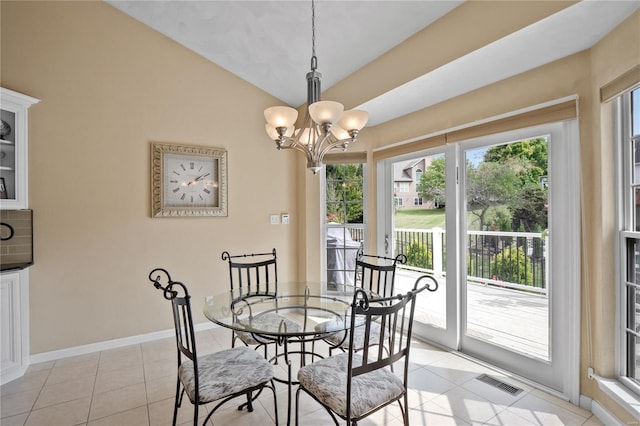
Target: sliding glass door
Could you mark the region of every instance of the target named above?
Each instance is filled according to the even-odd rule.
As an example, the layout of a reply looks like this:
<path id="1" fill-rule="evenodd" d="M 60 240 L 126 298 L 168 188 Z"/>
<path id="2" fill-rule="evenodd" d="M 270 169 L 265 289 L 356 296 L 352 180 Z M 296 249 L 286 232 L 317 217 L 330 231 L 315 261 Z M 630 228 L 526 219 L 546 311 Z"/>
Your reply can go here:
<path id="1" fill-rule="evenodd" d="M 397 279 L 409 286 L 421 272 L 433 274 L 441 284 L 440 291 L 422 298 L 416 311 L 417 333 L 432 341 L 473 356 L 564 393 L 573 388 L 570 382 L 574 380 L 578 338 L 577 294 L 579 264 L 578 249 L 578 196 L 577 173 L 579 161 L 570 147 L 576 142 L 575 125 L 559 123 L 485 137 L 385 161 L 378 165 L 379 183 L 386 188 L 386 194 L 379 203 L 379 210 L 385 209 L 383 234 L 392 244 L 393 254 L 404 253 L 409 260 Z"/>

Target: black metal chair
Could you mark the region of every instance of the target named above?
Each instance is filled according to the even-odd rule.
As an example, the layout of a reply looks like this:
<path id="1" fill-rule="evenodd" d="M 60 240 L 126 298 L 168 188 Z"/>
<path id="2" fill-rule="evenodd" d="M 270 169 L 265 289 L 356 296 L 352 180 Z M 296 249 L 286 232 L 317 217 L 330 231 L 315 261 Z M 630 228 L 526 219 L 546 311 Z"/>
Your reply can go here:
<path id="1" fill-rule="evenodd" d="M 406 263 L 406 257 L 403 253 L 398 255 L 394 258 L 374 255 L 367 255 L 359 251 L 356 261 L 355 282 L 355 286 L 372 292 L 381 297 L 388 297 L 393 295 L 395 280 L 395 276 L 397 265 Z M 349 332 L 341 332 L 329 335 L 324 339 L 329 345 L 329 354 L 331 355 L 333 350 L 337 348 L 345 350 L 350 347 L 357 351 L 363 347 L 365 335 L 363 329 L 357 328 L 351 345 L 350 340 Z M 377 339 L 380 333 L 380 326 L 375 323 L 372 326 L 372 333 L 369 337 L 373 340 Z M 316 331 L 323 332 L 323 324 L 319 324 Z M 349 321 L 349 317 L 344 320 Z"/>
<path id="2" fill-rule="evenodd" d="M 278 289 L 277 260 L 276 248 L 273 248 L 272 252 L 265 253 L 232 255 L 225 250 L 222 254 L 222 260 L 228 260 L 231 295 L 234 300 L 241 300 L 255 296 L 276 297 Z M 236 340 L 240 340 L 247 346 L 255 346 L 255 350 L 264 346 L 265 356 L 267 359 L 267 344 L 273 342 L 264 340 L 254 337 L 251 333 L 238 331 L 232 331 L 232 339 L 231 346 L 235 347 Z"/>
<path id="3" fill-rule="evenodd" d="M 278 423 L 276 392 L 273 380 L 274 376 L 273 366 L 254 351 L 246 347 L 233 348 L 198 357 L 191 310 L 190 296 L 186 287 L 182 282 L 173 281 L 166 269 L 156 268 L 150 272 L 149 279 L 157 289 L 162 290 L 164 298 L 171 301 L 176 335 L 178 369 L 176 391 L 172 425 L 176 425 L 177 414 L 185 393 L 194 406 L 193 424 L 196 425 L 198 420 L 198 406 L 213 402 L 220 401 L 205 418 L 203 424 L 206 424 L 216 410 L 231 399 L 246 395 L 248 411 L 253 411 L 253 402 L 266 387 L 272 390 L 274 398 L 275 423 Z"/>
<path id="4" fill-rule="evenodd" d="M 350 347 L 354 347 L 355 330 L 359 328 L 363 329 L 365 338 L 361 352 L 347 351 L 315 362 L 300 369 L 297 376 L 299 384 L 296 394 L 296 425 L 298 425 L 298 409 L 300 392 L 304 391 L 323 406 L 330 414 L 336 425 L 339 425 L 336 415 L 352 425 L 356 425 L 358 421 L 394 402 L 399 403 L 405 425 L 408 425 L 408 407 L 407 386 L 409 363 L 409 356 L 416 297 L 422 290 L 436 291 L 439 283 L 432 277 L 425 275 L 417 279 L 412 290 L 407 293 L 383 298 L 368 298 L 366 292 L 360 289 L 356 290 L 351 308 L 349 342 Z M 374 324 L 382 324 L 381 331 L 376 339 L 368 339 L 373 333 Z M 392 368 L 395 363 L 402 363 L 402 375 L 393 373 Z M 432 282 L 418 288 L 419 282 L 426 278 Z M 388 343 L 388 351 L 382 349 L 384 343 Z"/>

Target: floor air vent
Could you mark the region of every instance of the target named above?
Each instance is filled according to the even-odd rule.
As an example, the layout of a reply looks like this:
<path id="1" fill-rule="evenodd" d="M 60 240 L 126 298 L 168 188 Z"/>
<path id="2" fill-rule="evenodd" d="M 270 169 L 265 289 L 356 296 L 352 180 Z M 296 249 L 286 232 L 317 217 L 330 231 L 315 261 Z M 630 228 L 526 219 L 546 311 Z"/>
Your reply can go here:
<path id="1" fill-rule="evenodd" d="M 497 388 L 514 396 L 522 392 L 523 390 L 492 377 L 486 374 L 482 374 L 476 378 L 478 380 L 489 385 Z"/>

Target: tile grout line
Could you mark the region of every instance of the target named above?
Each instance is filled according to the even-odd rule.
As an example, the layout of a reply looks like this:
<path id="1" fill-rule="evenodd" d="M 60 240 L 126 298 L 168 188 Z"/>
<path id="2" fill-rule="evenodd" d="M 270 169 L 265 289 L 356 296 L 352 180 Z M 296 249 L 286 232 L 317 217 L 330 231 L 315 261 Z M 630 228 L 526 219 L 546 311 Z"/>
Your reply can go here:
<path id="1" fill-rule="evenodd" d="M 139 349 L 142 362 L 142 371 L 145 388 L 145 398 L 147 402 L 146 406 L 147 418 L 147 426 L 151 426 L 151 419 L 150 406 L 148 398 L 148 390 L 146 374 L 145 369 L 145 365 L 144 352 L 142 346 L 142 344 L 138 344 Z"/>
<path id="2" fill-rule="evenodd" d="M 24 421 L 23 425 L 26 425 L 36 404 L 42 393 L 44 388 L 48 381 L 52 373 L 52 371 L 55 366 L 55 361 L 54 364 L 48 370 L 47 376 L 39 390 L 37 397 L 34 400 L 31 406 L 31 407 L 27 413 L 27 416 Z"/>
<path id="3" fill-rule="evenodd" d="M 87 419 L 85 424 L 88 425 L 90 420 L 91 410 L 92 410 L 95 392 L 96 387 L 97 383 L 97 377 L 100 365 L 100 362 L 102 358 L 102 351 L 100 351 L 98 355 L 98 362 L 96 368 L 96 372 L 92 389 L 91 394 L 91 398 L 89 406 L 89 409 L 87 413 Z"/>

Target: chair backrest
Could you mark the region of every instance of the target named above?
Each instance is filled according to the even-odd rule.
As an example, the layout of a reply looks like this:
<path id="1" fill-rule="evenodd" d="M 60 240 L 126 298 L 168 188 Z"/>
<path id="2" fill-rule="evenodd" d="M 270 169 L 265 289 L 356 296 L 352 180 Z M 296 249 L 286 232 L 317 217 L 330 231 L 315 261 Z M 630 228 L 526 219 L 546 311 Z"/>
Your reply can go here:
<path id="1" fill-rule="evenodd" d="M 358 351 L 348 351 L 347 406 L 350 414 L 351 381 L 355 377 L 382 368 L 390 367 L 399 361 L 403 361 L 403 382 L 406 390 L 409 366 L 409 355 L 416 298 L 418 294 L 424 290 L 435 291 L 438 287 L 438 283 L 432 276 L 424 275 L 417 279 L 412 290 L 407 293 L 394 296 L 369 298 L 364 290 L 357 289 L 353 298 L 349 343 L 350 347 L 354 347 L 355 327 L 363 327 L 364 333 L 364 347 Z M 380 332 L 377 339 L 372 331 L 372 325 L 375 321 L 380 325 Z M 431 281 L 421 287 L 417 287 L 424 278 Z M 361 363 L 356 362 L 361 359 Z"/>
<path id="2" fill-rule="evenodd" d="M 190 296 L 187 288 L 183 283 L 172 280 L 169 273 L 165 269 L 157 268 L 150 272 L 149 279 L 157 289 L 162 290 L 164 298 L 171 301 L 175 329 L 178 360 L 178 367 L 182 362 L 182 354 L 193 362 L 196 393 L 199 388 L 198 383 L 198 371 L 195 332 L 193 324 L 190 300 Z"/>
<path id="3" fill-rule="evenodd" d="M 233 298 L 239 298 L 254 295 L 276 295 L 278 279 L 277 270 L 277 259 L 276 250 L 275 248 L 270 252 L 265 253 L 232 255 L 225 250 L 222 254 L 222 260 L 227 260 L 229 267 L 230 287 L 232 291 Z"/>
<path id="4" fill-rule="evenodd" d="M 381 256 L 364 254 L 359 250 L 356 262 L 356 270 L 355 285 L 364 289 L 372 291 L 382 297 L 391 296 L 394 290 L 396 268 L 398 263 L 402 264 L 406 263 L 406 255 L 400 254 L 393 258 Z"/>

